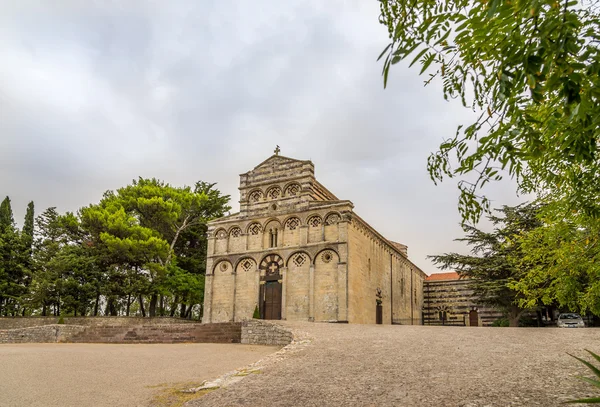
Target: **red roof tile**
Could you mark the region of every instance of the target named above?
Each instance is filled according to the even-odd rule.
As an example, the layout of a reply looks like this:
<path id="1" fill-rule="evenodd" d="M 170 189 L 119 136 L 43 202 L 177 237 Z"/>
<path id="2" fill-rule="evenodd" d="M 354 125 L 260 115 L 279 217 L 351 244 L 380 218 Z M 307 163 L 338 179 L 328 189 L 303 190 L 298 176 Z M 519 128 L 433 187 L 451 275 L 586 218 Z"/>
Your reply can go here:
<path id="1" fill-rule="evenodd" d="M 457 280 L 461 277 L 455 272 L 448 272 L 444 273 L 435 273 L 427 277 L 425 281 L 442 281 Z"/>

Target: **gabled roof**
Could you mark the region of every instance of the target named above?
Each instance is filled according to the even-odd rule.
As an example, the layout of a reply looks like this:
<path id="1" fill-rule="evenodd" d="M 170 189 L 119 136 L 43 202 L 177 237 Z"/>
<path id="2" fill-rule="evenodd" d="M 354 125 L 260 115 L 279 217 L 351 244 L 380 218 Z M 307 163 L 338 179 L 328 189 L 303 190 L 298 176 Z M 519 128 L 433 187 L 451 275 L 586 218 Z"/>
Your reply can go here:
<path id="1" fill-rule="evenodd" d="M 287 157 L 276 154 L 274 154 L 268 158 L 256 166 L 255 166 L 253 170 L 255 170 L 266 164 L 274 162 L 287 163 L 295 162 L 298 163 L 313 163 L 309 160 L 300 160 Z"/>
<path id="2" fill-rule="evenodd" d="M 425 281 L 448 281 L 459 280 L 460 278 L 459 274 L 455 272 L 447 272 L 445 273 L 434 273 L 427 277 Z"/>

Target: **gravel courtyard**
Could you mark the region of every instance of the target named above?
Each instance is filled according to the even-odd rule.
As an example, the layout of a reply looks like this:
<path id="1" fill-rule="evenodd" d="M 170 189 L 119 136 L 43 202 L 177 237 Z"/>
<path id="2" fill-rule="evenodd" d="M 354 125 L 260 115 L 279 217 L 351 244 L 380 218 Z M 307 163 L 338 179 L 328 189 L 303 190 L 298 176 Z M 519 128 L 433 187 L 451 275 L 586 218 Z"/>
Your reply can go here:
<path id="1" fill-rule="evenodd" d="M 256 361 L 278 349 L 273 347 L 229 344 L 167 344 L 139 345 L 95 344 L 1 344 L 0 349 L 0 407 L 41 406 L 47 407 L 88 406 L 147 406 L 155 394 L 165 388 L 184 382 L 196 384 Z"/>
<path id="2" fill-rule="evenodd" d="M 253 374 L 227 388 L 216 390 L 195 401 L 189 402 L 187 406 L 382 406 L 459 406 L 466 407 L 487 406 L 558 406 L 567 399 L 592 395 L 592 387 L 577 380 L 576 375 L 590 375 L 589 370 L 566 353 L 585 356 L 584 347 L 600 354 L 600 329 L 516 328 L 488 328 L 352 325 L 316 323 L 284 323 L 287 327 L 308 333 L 314 341 L 300 352 L 291 353 L 279 361 L 266 366 L 260 374 Z"/>

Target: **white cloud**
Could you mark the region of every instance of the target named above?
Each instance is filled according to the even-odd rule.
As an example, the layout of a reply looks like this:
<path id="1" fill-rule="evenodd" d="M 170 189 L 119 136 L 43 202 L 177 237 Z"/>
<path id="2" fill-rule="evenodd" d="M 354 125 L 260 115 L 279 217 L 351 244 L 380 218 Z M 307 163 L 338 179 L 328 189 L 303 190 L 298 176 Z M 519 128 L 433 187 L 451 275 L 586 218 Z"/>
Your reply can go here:
<path id="1" fill-rule="evenodd" d="M 3 51 L 0 78 L 0 194 L 11 196 L 18 220 L 23 217 L 28 200 L 35 200 L 38 213 L 50 205 L 71 211 L 98 200 L 105 189 L 115 189 L 140 176 L 157 177 L 174 184 L 191 184 L 199 179 L 218 183 L 237 206 L 239 176 L 269 156 L 277 143 L 282 147 L 282 154 L 315 162 L 317 177 L 340 198 L 354 201 L 358 213 L 391 239 L 407 243 L 412 259 L 428 273 L 436 269 L 424 258 L 428 254 L 464 248 L 451 240 L 460 235 L 456 188 L 452 182 L 435 188 L 426 172 L 426 158 L 444 138 L 453 135 L 457 124 L 470 118 L 470 111 L 442 99 L 438 84 L 424 88 L 418 73 L 399 63 L 392 69 L 387 90 L 382 90 L 381 64 L 374 61 L 387 43 L 387 30 L 378 24 L 378 3 L 351 1 L 164 2 L 160 1 L 100 2 L 63 1 L 56 3 L 26 1 L 0 3 L 0 47 Z M 515 202 L 512 183 L 488 188 L 499 204 Z"/>

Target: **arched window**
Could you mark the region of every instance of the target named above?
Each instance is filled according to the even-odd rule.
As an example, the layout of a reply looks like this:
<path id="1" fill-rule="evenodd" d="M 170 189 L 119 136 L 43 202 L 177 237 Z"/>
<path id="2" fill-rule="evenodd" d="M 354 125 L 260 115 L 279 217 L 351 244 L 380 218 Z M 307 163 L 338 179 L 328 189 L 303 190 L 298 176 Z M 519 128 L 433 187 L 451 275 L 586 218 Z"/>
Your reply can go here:
<path id="1" fill-rule="evenodd" d="M 275 186 L 268 189 L 266 195 L 267 195 L 267 199 L 272 200 L 278 199 L 281 195 L 281 188 L 277 186 Z"/>

